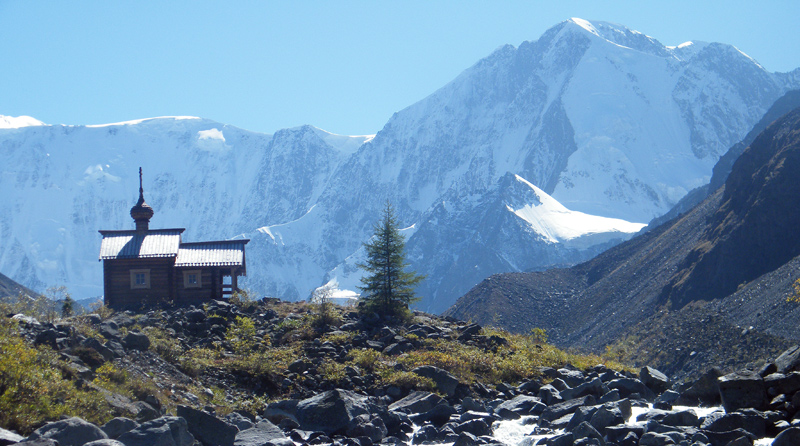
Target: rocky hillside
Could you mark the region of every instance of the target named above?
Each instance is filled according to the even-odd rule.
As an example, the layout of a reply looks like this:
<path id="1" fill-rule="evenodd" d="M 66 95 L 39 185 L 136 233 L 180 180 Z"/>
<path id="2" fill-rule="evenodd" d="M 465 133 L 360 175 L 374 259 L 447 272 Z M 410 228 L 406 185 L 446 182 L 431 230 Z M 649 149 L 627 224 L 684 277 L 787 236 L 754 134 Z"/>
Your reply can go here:
<path id="1" fill-rule="evenodd" d="M 202 308 L 184 308 L 114 314 L 101 307 L 97 313 L 45 322 L 11 311 L 0 320 L 0 444 L 63 446 L 122 446 L 157 445 L 198 446 L 315 445 L 358 446 L 451 443 L 460 446 L 492 444 L 576 444 L 665 445 L 680 442 L 714 446 L 776 436 L 774 445 L 792 444 L 800 430 L 791 424 L 800 407 L 800 349 L 794 348 L 756 370 L 742 370 L 724 376 L 710 368 L 696 381 L 678 383 L 654 368 L 644 367 L 637 373 L 599 358 L 566 354 L 545 343 L 541 332 L 525 337 L 472 324 L 416 313 L 411 321 L 390 321 L 333 307 L 327 309 L 269 300 L 258 302 L 211 302 Z M 672 405 L 721 405 L 725 409 L 699 411 L 676 408 Z"/>
<path id="2" fill-rule="evenodd" d="M 0 300 L 11 298 L 15 298 L 21 294 L 33 297 L 38 295 L 37 293 L 22 285 L 12 280 L 8 277 L 0 273 Z"/>
<path id="3" fill-rule="evenodd" d="M 733 367 L 774 354 L 799 338 L 793 324 L 800 315 L 800 307 L 785 301 L 792 291 L 792 283 L 800 274 L 797 268 L 799 251 L 796 230 L 800 217 L 795 208 L 800 196 L 795 176 L 800 169 L 800 111 L 793 111 L 768 127 L 737 160 L 725 185 L 690 211 L 596 257 L 590 261 L 566 270 L 494 276 L 477 286 L 455 304 L 446 314 L 479 322 L 495 321 L 514 331 L 523 332 L 535 327 L 544 328 L 561 347 L 578 346 L 600 351 L 607 347 L 630 351 L 637 360 L 648 361 L 672 373 L 697 372 L 712 359 L 723 359 L 723 364 Z M 673 352 L 680 352 L 681 361 L 676 361 Z"/>

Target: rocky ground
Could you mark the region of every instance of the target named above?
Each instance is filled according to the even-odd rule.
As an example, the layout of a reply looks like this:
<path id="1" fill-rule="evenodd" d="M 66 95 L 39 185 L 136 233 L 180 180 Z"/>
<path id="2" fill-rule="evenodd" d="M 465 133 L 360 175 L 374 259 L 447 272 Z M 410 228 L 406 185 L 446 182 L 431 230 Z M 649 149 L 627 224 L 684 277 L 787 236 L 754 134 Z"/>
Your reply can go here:
<path id="1" fill-rule="evenodd" d="M 183 308 L 135 313 L 92 314 L 45 323 L 20 315 L 13 316 L 21 335 L 31 342 L 58 352 L 63 372 L 85 389 L 100 393 L 110 408 L 108 419 L 88 421 L 79 415 L 40 422 L 31 433 L 0 430 L 0 445 L 269 445 L 278 446 L 332 444 L 347 446 L 450 443 L 463 446 L 498 443 L 491 428 L 497 421 L 518 419 L 530 428 L 524 445 L 744 445 L 764 437 L 776 437 L 775 445 L 800 444 L 800 349 L 794 348 L 756 370 L 743 370 L 725 375 L 712 367 L 696 381 L 675 383 L 656 369 L 645 367 L 638 372 L 599 363 L 599 357 L 558 356 L 548 364 L 532 362 L 523 365 L 529 353 L 555 354 L 541 340 L 523 345 L 529 352 L 517 351 L 519 339 L 473 324 L 418 313 L 410 322 L 388 321 L 343 310 L 324 325 L 317 307 L 268 300 L 239 306 L 214 301 L 203 308 Z M 724 409 L 703 417 L 676 405 L 721 405 Z M 637 425 L 625 424 L 636 407 L 643 408 Z"/>

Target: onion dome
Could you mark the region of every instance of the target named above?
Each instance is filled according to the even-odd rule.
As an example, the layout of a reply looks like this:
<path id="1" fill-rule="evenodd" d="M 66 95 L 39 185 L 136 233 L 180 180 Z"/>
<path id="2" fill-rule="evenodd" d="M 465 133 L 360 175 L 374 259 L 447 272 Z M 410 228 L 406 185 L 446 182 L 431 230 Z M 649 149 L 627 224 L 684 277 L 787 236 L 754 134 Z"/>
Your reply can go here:
<path id="1" fill-rule="evenodd" d="M 143 196 L 142 177 L 142 170 L 140 166 L 139 171 L 140 186 L 139 191 L 139 198 L 136 204 L 131 208 L 130 213 L 131 216 L 135 222 L 137 231 L 147 231 L 149 228 L 149 220 L 155 214 L 153 210 L 145 201 Z"/>

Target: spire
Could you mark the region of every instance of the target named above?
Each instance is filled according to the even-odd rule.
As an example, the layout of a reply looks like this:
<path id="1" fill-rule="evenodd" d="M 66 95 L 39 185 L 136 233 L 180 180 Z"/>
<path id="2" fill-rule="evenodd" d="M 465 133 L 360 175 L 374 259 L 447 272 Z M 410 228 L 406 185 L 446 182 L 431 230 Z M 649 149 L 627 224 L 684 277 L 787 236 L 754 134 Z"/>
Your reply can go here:
<path id="1" fill-rule="evenodd" d="M 149 221 L 154 214 L 152 207 L 145 203 L 143 194 L 142 177 L 142 169 L 140 166 L 139 171 L 139 180 L 140 184 L 139 191 L 139 198 L 135 206 L 131 208 L 130 214 L 135 222 L 137 231 L 148 231 L 149 227 Z"/>

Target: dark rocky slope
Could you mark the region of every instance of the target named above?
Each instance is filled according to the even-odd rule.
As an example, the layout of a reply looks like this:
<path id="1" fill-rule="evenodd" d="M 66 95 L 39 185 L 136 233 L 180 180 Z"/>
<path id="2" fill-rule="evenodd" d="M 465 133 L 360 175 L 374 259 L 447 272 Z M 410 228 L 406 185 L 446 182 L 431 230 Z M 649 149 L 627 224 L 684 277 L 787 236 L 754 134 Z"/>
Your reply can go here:
<path id="1" fill-rule="evenodd" d="M 445 314 L 482 323 L 496 323 L 519 333 L 535 327 L 544 328 L 559 346 L 600 350 L 611 344 L 627 341 L 630 354 L 677 374 L 696 372 L 704 361 L 727 354 L 719 365 L 733 367 L 771 356 L 800 336 L 794 328 L 800 314 L 800 308 L 784 302 L 799 274 L 795 257 L 800 255 L 797 228 L 800 223 L 800 184 L 796 177 L 800 170 L 800 111 L 793 111 L 767 128 L 739 158 L 724 186 L 686 213 L 573 268 L 535 273 L 496 275 L 477 285 Z M 676 362 L 672 354 L 676 349 L 690 356 Z M 681 336 L 687 326 L 693 336 Z"/>
<path id="2" fill-rule="evenodd" d="M 1 273 L 0 274 L 0 299 L 15 298 L 21 294 L 23 294 L 32 297 L 38 296 L 39 294 L 18 283 Z"/>

